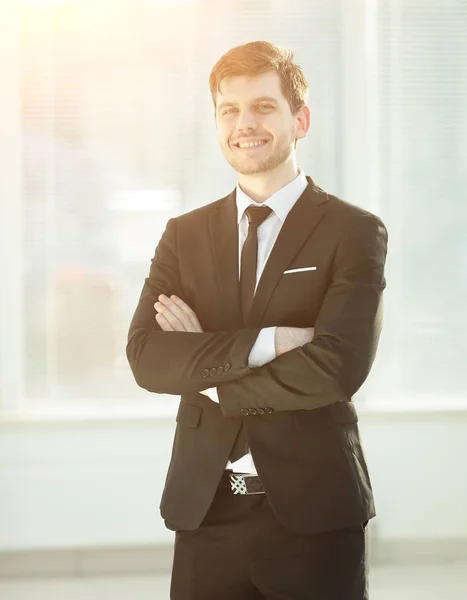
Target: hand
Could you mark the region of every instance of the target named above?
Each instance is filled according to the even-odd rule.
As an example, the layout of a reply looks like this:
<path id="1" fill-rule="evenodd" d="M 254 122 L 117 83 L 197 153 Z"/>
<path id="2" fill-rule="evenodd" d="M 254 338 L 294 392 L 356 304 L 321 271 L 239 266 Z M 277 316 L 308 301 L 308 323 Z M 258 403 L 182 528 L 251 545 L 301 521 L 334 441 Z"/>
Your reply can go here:
<path id="1" fill-rule="evenodd" d="M 183 300 L 174 295 L 169 298 L 163 294 L 158 297 L 159 302 L 154 303 L 156 311 L 155 317 L 159 325 L 163 331 L 204 332 L 195 313 Z"/>
<path id="2" fill-rule="evenodd" d="M 314 328 L 277 327 L 276 332 L 275 343 L 276 358 L 282 354 L 311 342 L 314 336 Z"/>

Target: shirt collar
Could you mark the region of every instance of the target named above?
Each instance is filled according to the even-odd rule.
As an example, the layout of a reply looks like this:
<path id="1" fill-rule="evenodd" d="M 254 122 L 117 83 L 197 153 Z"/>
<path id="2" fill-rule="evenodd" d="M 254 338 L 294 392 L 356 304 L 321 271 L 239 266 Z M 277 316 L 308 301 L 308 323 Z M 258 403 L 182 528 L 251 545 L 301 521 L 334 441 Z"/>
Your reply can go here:
<path id="1" fill-rule="evenodd" d="M 284 223 L 285 219 L 292 208 L 307 186 L 308 182 L 302 170 L 299 168 L 299 173 L 296 178 L 273 194 L 265 201 L 261 204 L 270 207 L 280 220 Z M 237 182 L 236 191 L 237 219 L 237 224 L 240 223 L 246 209 L 251 205 L 259 206 L 261 205 L 255 202 L 243 191 Z"/>

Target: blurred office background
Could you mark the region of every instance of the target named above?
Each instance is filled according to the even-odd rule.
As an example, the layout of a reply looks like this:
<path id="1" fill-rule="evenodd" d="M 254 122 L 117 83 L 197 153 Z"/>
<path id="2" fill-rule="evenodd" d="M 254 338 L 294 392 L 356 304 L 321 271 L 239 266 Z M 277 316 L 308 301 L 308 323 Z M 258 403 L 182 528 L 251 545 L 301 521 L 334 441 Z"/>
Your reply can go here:
<path id="1" fill-rule="evenodd" d="M 232 46 L 261 38 L 293 49 L 310 82 L 311 131 L 299 149 L 299 165 L 324 189 L 380 215 L 390 232 L 384 329 L 372 374 L 355 398 L 379 513 L 370 523 L 372 600 L 467 597 L 467 385 L 465 376 L 467 349 L 467 0 L 100 0 L 2 0 L 0 10 L 0 596 L 6 600 L 40 599 L 56 592 L 64 598 L 167 598 L 173 534 L 164 527 L 158 508 L 171 448 L 178 397 L 153 395 L 136 386 L 125 358 L 126 333 L 156 246 L 169 218 L 225 196 L 235 186 L 235 176 L 217 146 L 208 79 L 213 63 Z"/>

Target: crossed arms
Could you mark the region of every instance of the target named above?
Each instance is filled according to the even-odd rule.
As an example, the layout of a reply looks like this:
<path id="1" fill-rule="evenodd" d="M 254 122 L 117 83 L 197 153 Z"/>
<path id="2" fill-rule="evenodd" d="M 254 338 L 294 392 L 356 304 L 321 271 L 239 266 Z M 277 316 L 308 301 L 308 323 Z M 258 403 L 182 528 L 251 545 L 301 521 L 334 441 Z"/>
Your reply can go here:
<path id="1" fill-rule="evenodd" d="M 314 328 L 278 327 L 270 327 L 260 331 L 259 335 L 250 353 L 248 362 L 250 367 L 262 366 L 284 353 L 294 349 L 312 341 L 314 334 Z M 174 295 L 169 298 L 164 295 L 160 295 L 158 301 L 154 305 L 157 312 L 155 318 L 163 331 L 182 331 L 204 333 L 196 313 L 181 299 Z M 219 402 L 217 388 L 213 387 L 201 392 L 215 402 Z"/>
<path id="2" fill-rule="evenodd" d="M 316 321 L 312 339 L 290 349 L 281 344 L 291 328 L 279 328 L 276 332 L 277 358 L 259 368 L 251 369 L 247 360 L 262 328 L 241 329 L 234 331 L 204 333 L 195 314 L 188 314 L 192 329 L 177 330 L 170 323 L 161 295 L 183 297 L 177 255 L 177 220 L 170 220 L 159 244 L 130 327 L 127 348 L 127 356 L 137 383 L 149 391 L 179 395 L 200 392 L 216 386 L 223 416 L 239 416 L 241 407 L 256 408 L 269 406 L 276 410 L 310 410 L 340 401 L 350 400 L 366 379 L 374 360 L 382 326 L 382 293 L 385 287 L 384 270 L 387 247 L 387 232 L 382 222 L 374 215 L 363 215 L 356 219 L 342 237 L 335 256 L 332 277 Z M 172 308 L 182 310 L 172 297 Z M 299 330 L 303 335 L 312 333 L 308 328 Z"/>

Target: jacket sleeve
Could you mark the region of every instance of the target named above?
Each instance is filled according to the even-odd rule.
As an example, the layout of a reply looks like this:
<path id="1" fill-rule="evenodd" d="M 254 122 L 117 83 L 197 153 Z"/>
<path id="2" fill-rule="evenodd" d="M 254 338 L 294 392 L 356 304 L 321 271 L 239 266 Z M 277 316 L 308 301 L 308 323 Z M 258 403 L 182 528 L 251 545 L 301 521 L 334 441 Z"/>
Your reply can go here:
<path id="1" fill-rule="evenodd" d="M 373 215 L 364 215 L 357 218 L 342 237 L 336 253 L 331 280 L 315 323 L 315 334 L 312 342 L 281 355 L 268 364 L 254 370 L 240 379 L 219 385 L 217 390 L 221 409 L 224 416 L 239 416 L 242 408 L 261 408 L 270 407 L 274 410 L 311 410 L 341 401 L 349 401 L 365 381 L 373 363 L 382 327 L 383 302 L 382 297 L 385 286 L 384 268 L 387 251 L 387 231 L 381 220 Z"/>
<path id="2" fill-rule="evenodd" d="M 155 318 L 156 311 L 154 305 L 160 294 L 170 295 L 175 294 L 185 301 L 180 275 L 177 247 L 177 219 L 170 219 L 158 245 L 151 263 L 149 277 L 146 278 L 136 310 L 130 325 L 126 350 L 128 360 L 137 384 L 151 392 L 179 395 L 186 393 L 197 392 L 249 374 L 248 357 L 261 328 L 207 333 L 162 331 Z"/>

